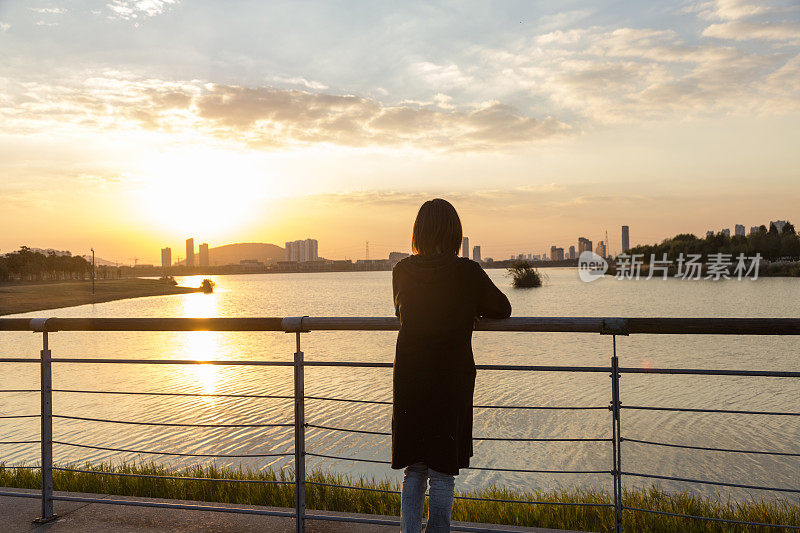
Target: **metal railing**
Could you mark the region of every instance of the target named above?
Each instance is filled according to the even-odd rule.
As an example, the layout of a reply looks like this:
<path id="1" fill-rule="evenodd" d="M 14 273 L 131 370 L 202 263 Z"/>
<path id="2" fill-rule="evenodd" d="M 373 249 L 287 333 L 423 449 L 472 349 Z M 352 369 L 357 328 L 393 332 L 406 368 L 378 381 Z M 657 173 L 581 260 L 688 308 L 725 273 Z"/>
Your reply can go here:
<path id="1" fill-rule="evenodd" d="M 39 521 L 46 522 L 55 519 L 53 501 L 68 501 L 264 515 L 294 518 L 297 532 L 304 531 L 305 520 L 322 520 L 398 526 L 397 520 L 334 515 L 306 511 L 306 485 L 313 485 L 398 494 L 391 490 L 337 485 L 306 480 L 305 457 L 311 457 L 384 464 L 388 461 L 321 454 L 306 451 L 305 428 L 327 431 L 382 435 L 390 433 L 309 423 L 305 419 L 305 400 L 313 400 L 388 405 L 392 402 L 305 395 L 304 367 L 392 368 L 391 362 L 304 361 L 300 334 L 324 330 L 390 331 L 399 329 L 399 321 L 393 317 L 347 318 L 325 317 L 289 317 L 282 318 L 153 318 L 113 319 L 70 318 L 0 319 L 0 331 L 32 331 L 41 333 L 43 341 L 40 358 L 2 357 L 0 363 L 37 363 L 41 369 L 40 389 L 5 389 L 0 392 L 40 392 L 41 408 L 38 414 L 1 415 L 5 419 L 40 417 L 41 435 L 40 441 L 0 441 L 0 444 L 40 444 L 42 488 L 39 493 L 0 491 L 0 496 L 40 498 L 43 507 Z M 486 436 L 474 437 L 478 441 L 548 442 L 588 442 L 611 443 L 610 468 L 577 470 L 470 467 L 475 470 L 556 474 L 608 474 L 612 485 L 612 503 L 512 500 L 455 496 L 459 499 L 534 505 L 565 505 L 613 508 L 613 531 L 622 531 L 624 512 L 638 512 L 743 525 L 800 529 L 800 526 L 753 522 L 692 515 L 628 506 L 623 503 L 623 480 L 626 476 L 714 486 L 800 494 L 800 487 L 773 487 L 627 471 L 622 468 L 622 442 L 653 446 L 732 453 L 800 457 L 799 452 L 717 448 L 622 437 L 620 421 L 623 410 L 782 416 L 800 417 L 800 412 L 681 408 L 650 406 L 623 406 L 620 400 L 620 379 L 623 374 L 660 374 L 800 378 L 800 373 L 790 371 L 621 367 L 617 356 L 616 336 L 638 334 L 800 335 L 800 319 L 685 318 L 530 318 L 479 321 L 475 329 L 482 331 L 557 332 L 590 333 L 612 336 L 612 354 L 609 366 L 531 365 L 477 365 L 478 371 L 496 371 L 608 373 L 611 379 L 611 398 L 608 406 L 475 405 L 475 409 L 610 410 L 611 437 L 538 438 L 528 437 L 505 438 Z M 162 396 L 204 396 L 293 399 L 295 420 L 290 424 L 189 424 L 118 420 L 52 414 L 52 367 L 54 363 L 100 364 L 191 365 L 197 364 L 293 367 L 294 391 L 292 395 L 244 394 L 207 394 L 172 392 L 111 391 L 60 389 L 55 391 L 89 394 L 126 394 Z M 57 331 L 277 331 L 295 334 L 296 343 L 293 361 L 197 360 L 97 358 L 54 358 L 51 354 L 48 334 Z M 290 453 L 249 454 L 209 454 L 121 449 L 53 440 L 53 418 L 100 422 L 157 426 L 202 427 L 294 427 L 294 450 Z M 53 470 L 117 476 L 217 482 L 294 484 L 295 508 L 293 512 L 253 508 L 55 495 L 53 485 Z M 151 475 L 53 467 L 53 444 L 119 452 L 155 454 L 186 457 L 293 457 L 295 468 L 294 480 L 255 480 Z M 453 530 L 472 531 L 502 531 L 455 524 Z M 5 468 L 40 468 L 27 466 Z"/>

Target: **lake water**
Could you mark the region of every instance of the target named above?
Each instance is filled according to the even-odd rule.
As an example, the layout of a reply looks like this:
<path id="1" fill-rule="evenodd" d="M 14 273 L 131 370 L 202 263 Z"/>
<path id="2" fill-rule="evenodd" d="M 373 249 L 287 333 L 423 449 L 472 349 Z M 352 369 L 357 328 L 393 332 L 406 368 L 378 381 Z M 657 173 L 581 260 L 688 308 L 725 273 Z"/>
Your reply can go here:
<path id="1" fill-rule="evenodd" d="M 513 289 L 503 270 L 488 270 L 490 276 L 510 298 L 514 316 L 738 317 L 800 317 L 800 279 L 777 278 L 743 281 L 626 280 L 605 279 L 588 284 L 580 282 L 573 269 L 545 269 L 550 281 L 541 289 Z M 391 272 L 327 273 L 215 276 L 216 293 L 150 297 L 24 314 L 15 316 L 119 317 L 392 316 Z M 60 332 L 49 335 L 53 357 L 292 360 L 294 336 L 278 332 L 250 333 L 196 332 Z M 54 364 L 53 375 L 55 389 L 292 395 L 292 368 L 158 365 Z M 193 423 L 280 423 L 293 421 L 293 401 L 277 399 L 104 395 L 55 392 L 53 414 L 124 420 Z M 798 370 L 800 337 L 638 335 L 616 338 L 622 366 Z M 54 440 L 96 446 L 191 453 L 250 454 L 292 451 L 293 428 L 206 428 L 152 427 L 54 419 Z M 800 453 L 800 417 L 623 411 L 622 437 L 701 446 Z M 622 405 L 640 405 L 800 412 L 800 382 L 791 379 L 693 376 L 623 375 L 621 385 Z M 623 442 L 623 466 L 626 471 L 798 488 L 800 461 L 795 457 L 684 450 Z M 477 378 L 475 404 L 558 406 L 607 406 L 611 397 L 608 374 L 480 371 Z M 596 334 L 493 332 L 475 332 L 474 345 L 476 363 L 609 365 L 613 339 Z M 474 418 L 474 436 L 539 437 L 609 437 L 612 418 L 607 410 L 585 411 L 477 409 Z M 610 442 L 532 443 L 476 441 L 472 466 L 526 469 L 611 470 Z M 314 332 L 301 336 L 307 360 L 393 361 L 395 332 Z M 306 368 L 307 395 L 391 400 L 391 369 Z M 611 489 L 610 474 L 540 474 L 464 470 L 457 480 L 458 488 L 500 485 L 515 488 L 546 490 L 594 486 Z M 306 409 L 308 423 L 389 432 L 391 406 L 308 400 Z M 306 449 L 314 453 L 388 461 L 391 437 L 325 431 L 309 428 Z M 58 464 L 109 461 L 155 460 L 181 466 L 210 461 L 202 458 L 175 458 L 54 445 L 54 459 Z M 306 465 L 343 473 L 399 479 L 399 473 L 384 465 L 308 457 Z M 42 335 L 23 332 L 1 332 L 0 356 L 38 356 Z M 1 389 L 38 388 L 38 365 L 3 363 Z M 37 393 L 0 394 L 1 414 L 38 413 L 40 400 Z M 38 419 L 0 420 L 0 440 L 38 439 Z M 658 482 L 659 486 L 744 497 L 748 495 L 799 499 L 793 495 Z M 1 445 L 0 458 L 8 464 L 37 462 L 38 445 Z M 291 460 L 280 458 L 217 459 L 217 464 L 291 469 Z M 624 486 L 649 486 L 652 481 L 626 476 Z M 179 284 L 198 285 L 202 277 L 178 278 Z"/>

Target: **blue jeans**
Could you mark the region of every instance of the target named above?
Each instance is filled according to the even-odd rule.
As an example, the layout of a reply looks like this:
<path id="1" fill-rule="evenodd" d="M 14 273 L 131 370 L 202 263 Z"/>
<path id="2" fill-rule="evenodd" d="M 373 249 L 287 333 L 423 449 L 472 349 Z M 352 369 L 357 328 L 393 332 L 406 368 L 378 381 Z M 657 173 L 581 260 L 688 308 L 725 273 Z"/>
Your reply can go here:
<path id="1" fill-rule="evenodd" d="M 415 463 L 405 469 L 402 487 L 401 506 L 401 533 L 420 533 L 422 529 L 422 523 L 426 486 L 428 479 L 430 479 L 429 502 L 429 517 L 425 531 L 429 533 L 436 533 L 449 532 L 453 501 L 455 476 L 438 472 L 429 468 L 423 463 Z"/>

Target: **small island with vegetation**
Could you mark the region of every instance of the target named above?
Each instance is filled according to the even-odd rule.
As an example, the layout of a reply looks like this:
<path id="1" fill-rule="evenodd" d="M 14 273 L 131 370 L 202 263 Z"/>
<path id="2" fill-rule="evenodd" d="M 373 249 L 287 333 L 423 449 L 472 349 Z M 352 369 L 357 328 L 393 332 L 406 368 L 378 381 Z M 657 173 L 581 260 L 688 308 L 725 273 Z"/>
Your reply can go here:
<path id="1" fill-rule="evenodd" d="M 512 283 L 515 288 L 523 288 L 540 287 L 542 284 L 544 276 L 527 261 L 523 261 L 514 264 L 507 269 L 512 278 Z"/>
<path id="2" fill-rule="evenodd" d="M 137 297 L 179 294 L 194 292 L 204 292 L 206 286 L 196 287 L 181 287 L 171 278 L 154 279 L 138 278 L 98 278 L 92 284 L 92 265 L 83 257 L 67 255 L 45 254 L 23 247 L 18 251 L 0 256 L 0 315 L 5 315 L 110 301 Z"/>

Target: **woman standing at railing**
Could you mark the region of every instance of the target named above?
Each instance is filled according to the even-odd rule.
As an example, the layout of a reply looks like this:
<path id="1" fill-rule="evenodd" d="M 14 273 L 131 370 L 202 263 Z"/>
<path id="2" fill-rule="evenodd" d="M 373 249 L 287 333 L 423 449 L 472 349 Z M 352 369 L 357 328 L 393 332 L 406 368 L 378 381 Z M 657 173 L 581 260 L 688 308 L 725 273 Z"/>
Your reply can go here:
<path id="1" fill-rule="evenodd" d="M 507 298 L 493 283 L 477 262 L 457 256 L 462 240 L 462 228 L 456 209 L 444 199 L 426 201 L 420 208 L 413 228 L 412 247 L 414 254 L 398 263 L 393 270 L 393 289 L 395 309 L 401 323 L 397 341 L 393 380 L 392 469 L 405 468 L 402 491 L 401 528 L 402 532 L 415 533 L 421 530 L 426 481 L 430 479 L 428 532 L 449 531 L 452 510 L 455 475 L 468 466 L 472 452 L 472 406 L 476 372 L 471 345 L 472 332 L 477 317 L 508 318 L 512 311 Z"/>

